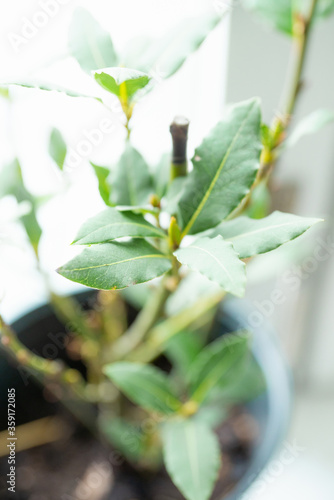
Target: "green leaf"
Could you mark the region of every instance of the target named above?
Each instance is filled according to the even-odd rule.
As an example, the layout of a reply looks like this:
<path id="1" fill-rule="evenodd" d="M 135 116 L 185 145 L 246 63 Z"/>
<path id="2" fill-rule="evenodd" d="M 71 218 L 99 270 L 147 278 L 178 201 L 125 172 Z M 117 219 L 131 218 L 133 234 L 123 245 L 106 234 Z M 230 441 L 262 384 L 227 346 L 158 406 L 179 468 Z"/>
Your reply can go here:
<path id="1" fill-rule="evenodd" d="M 61 170 L 63 170 L 63 168 L 67 152 L 66 144 L 61 133 L 57 128 L 53 128 L 50 136 L 49 145 L 49 153 L 52 158 Z"/>
<path id="2" fill-rule="evenodd" d="M 249 191 L 255 179 L 259 164 L 259 158 L 262 146 L 260 140 L 261 116 L 259 102 L 257 98 L 237 104 L 231 107 L 224 121 L 217 124 L 199 148 L 195 149 L 195 155 L 193 159 L 194 169 L 188 176 L 181 199 L 179 203 L 181 223 L 183 230 L 183 236 L 187 234 L 194 234 L 216 225 L 229 215 L 239 204 Z"/>
<path id="3" fill-rule="evenodd" d="M 285 243 L 294 239 L 302 234 L 314 224 L 321 221 L 320 219 L 302 217 L 291 214 L 276 211 L 267 217 L 257 220 L 246 217 L 239 217 L 234 220 L 228 221 L 223 223 L 212 230 L 205 233 L 212 237 L 220 235 L 227 241 L 231 242 L 235 250 L 239 255 L 240 258 L 246 258 L 254 255 L 268 252 L 273 250 Z"/>
<path id="4" fill-rule="evenodd" d="M 307 135 L 313 134 L 319 131 L 328 124 L 334 122 L 334 112 L 324 109 L 320 109 L 315 111 L 300 121 L 283 144 L 283 146 L 291 147 L 295 145 L 301 138 Z"/>
<path id="5" fill-rule="evenodd" d="M 247 359 L 243 359 L 235 365 L 235 369 L 231 370 L 226 376 L 224 381 L 224 385 L 220 385 L 213 394 L 215 407 L 219 401 L 226 408 L 236 404 L 244 403 L 253 400 L 265 391 L 266 383 L 263 372 L 253 356 L 249 356 Z"/>
<path id="6" fill-rule="evenodd" d="M 101 420 L 100 425 L 104 433 L 109 439 L 113 446 L 117 451 L 121 452 L 123 456 L 127 458 L 128 460 L 136 462 L 141 456 L 144 450 L 144 438 L 142 432 L 136 427 L 123 419 L 113 416 L 109 418 Z"/>
<path id="7" fill-rule="evenodd" d="M 108 179 L 109 175 L 110 175 L 110 171 L 107 167 L 99 166 L 91 162 L 90 163 L 93 168 L 98 181 L 98 188 L 102 199 L 107 206 L 111 205 L 110 199 L 111 195 L 111 187 L 107 179 Z"/>
<path id="8" fill-rule="evenodd" d="M 124 64 L 129 67 L 134 67 L 148 73 L 156 79 L 167 78 L 173 75 L 183 64 L 189 55 L 197 50 L 205 40 L 207 36 L 221 20 L 220 16 L 210 13 L 198 17 L 188 18 L 180 22 L 170 31 L 159 39 L 153 39 L 146 37 L 134 38 L 129 45 L 126 52 L 123 56 Z"/>
<path id="9" fill-rule="evenodd" d="M 156 167 L 153 176 L 154 191 L 157 196 L 161 199 L 166 193 L 170 179 L 170 173 L 171 157 L 168 153 L 163 155 L 160 161 Z"/>
<path id="10" fill-rule="evenodd" d="M 244 292 L 246 280 L 245 264 L 240 260 L 231 243 L 225 241 L 220 235 L 213 239 L 205 237 L 198 239 L 187 247 L 179 249 L 173 253 L 181 263 L 188 266 L 192 270 L 198 271 L 212 281 L 216 282 L 226 291 L 238 296 L 242 296 Z"/>
<path id="11" fill-rule="evenodd" d="M 94 78 L 101 87 L 122 99 L 132 98 L 137 91 L 145 87 L 150 82 L 150 77 L 146 74 L 136 70 L 120 67 L 114 67 L 110 68 L 105 68 L 94 73 Z"/>
<path id="12" fill-rule="evenodd" d="M 171 268 L 171 263 L 168 258 L 144 240 L 134 240 L 136 241 L 104 243 L 100 245 L 95 245 L 86 249 L 79 255 L 63 266 L 58 269 L 59 274 L 72 281 L 80 283 L 89 287 L 106 290 L 115 289 L 121 289 L 131 285 L 145 282 L 162 275 Z"/>
<path id="13" fill-rule="evenodd" d="M 203 347 L 203 343 L 199 337 L 191 331 L 183 331 L 169 340 L 166 345 L 165 349 L 165 353 L 182 377 L 186 375 L 190 366 Z"/>
<path id="14" fill-rule="evenodd" d="M 96 96 L 89 95 L 77 92 L 73 90 L 65 88 L 64 87 L 48 83 L 40 82 L 36 82 L 32 80 L 28 81 L 27 80 L 23 81 L 19 81 L 3 83 L 3 85 L 8 86 L 14 85 L 15 86 L 19 86 L 25 88 L 41 90 L 45 91 L 63 93 L 71 97 L 77 97 L 94 99 L 102 103 L 102 99 Z"/>
<path id="15" fill-rule="evenodd" d="M 186 185 L 187 177 L 176 177 L 167 188 L 163 202 L 163 207 L 164 211 L 165 211 L 171 215 L 176 215 L 179 221 L 179 204 L 184 192 Z"/>
<path id="16" fill-rule="evenodd" d="M 115 205 L 138 206 L 143 205 L 148 202 L 149 196 L 153 191 L 151 176 L 146 162 L 140 153 L 129 144 L 127 144 L 124 152 L 115 168 L 111 174 L 112 196 L 112 201 Z"/>
<path id="17" fill-rule="evenodd" d="M 110 207 L 97 215 L 87 220 L 81 227 L 73 243 L 81 245 L 87 245 L 103 243 L 119 238 L 126 237 L 144 238 L 147 237 L 166 237 L 165 233 L 160 229 L 147 222 L 142 215 L 129 212 L 121 212 L 114 208 Z"/>
<path id="18" fill-rule="evenodd" d="M 256 219 L 261 219 L 265 217 L 270 213 L 271 199 L 271 195 L 267 184 L 265 181 L 261 181 L 258 185 L 253 188 L 251 196 L 248 203 L 243 212 L 243 213 L 251 218 Z"/>
<path id="19" fill-rule="evenodd" d="M 333 13 L 334 11 L 334 0 L 318 0 L 317 9 L 317 13 L 318 17 L 327 17 Z"/>
<path id="20" fill-rule="evenodd" d="M 209 397 L 215 388 L 227 386 L 229 381 L 229 374 L 234 372 L 236 368 L 240 369 L 240 363 L 246 360 L 249 353 L 249 335 L 244 331 L 237 334 L 224 335 L 207 346 L 197 357 L 191 366 L 188 373 L 188 379 L 190 395 L 191 400 L 201 404 Z M 237 375 L 238 371 L 237 369 L 234 374 Z"/>
<path id="21" fill-rule="evenodd" d="M 0 192 L 0 196 L 11 195 L 15 196 L 17 203 L 28 202 L 32 209 L 27 213 L 21 216 L 21 220 L 25 229 L 26 233 L 33 248 L 36 254 L 38 253 L 38 247 L 42 232 L 37 219 L 37 202 L 35 199 L 25 187 L 22 175 L 21 167 L 18 160 L 17 159 L 5 166 L 1 173 Z"/>
<path id="22" fill-rule="evenodd" d="M 151 365 L 146 365 L 137 363 L 121 362 L 110 364 L 104 367 L 104 372 L 121 391 L 132 401 L 149 411 L 155 411 L 164 414 L 172 414 L 180 408 L 181 404 L 177 397 L 172 391 L 167 375 L 157 368 Z"/>
<path id="23" fill-rule="evenodd" d="M 220 449 L 217 437 L 201 420 L 192 419 L 190 420 L 172 420 L 164 424 L 163 429 L 163 441 L 164 461 L 168 472 L 172 480 L 187 500 L 207 500 L 211 494 L 217 477 L 221 462 L 220 455 Z"/>
<path id="24" fill-rule="evenodd" d="M 75 11 L 70 25 L 68 46 L 71 54 L 78 62 L 83 70 L 87 72 L 93 70 L 118 65 L 118 59 L 111 39 L 109 33 L 105 31 L 91 14 L 79 6 Z"/>

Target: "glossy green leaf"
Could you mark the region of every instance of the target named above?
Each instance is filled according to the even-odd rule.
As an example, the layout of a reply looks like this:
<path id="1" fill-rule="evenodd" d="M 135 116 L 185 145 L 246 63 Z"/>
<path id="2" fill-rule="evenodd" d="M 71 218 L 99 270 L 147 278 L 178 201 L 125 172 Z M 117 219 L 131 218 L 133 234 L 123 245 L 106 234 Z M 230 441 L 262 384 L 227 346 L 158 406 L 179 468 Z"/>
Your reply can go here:
<path id="1" fill-rule="evenodd" d="M 217 477 L 221 462 L 219 444 L 218 439 L 211 429 L 201 421 L 196 419 L 187 420 L 172 420 L 164 424 L 163 429 L 163 443 L 164 461 L 168 472 L 172 480 L 187 500 L 208 500 L 212 492 Z"/>
<path id="2" fill-rule="evenodd" d="M 174 254 L 181 263 L 187 266 L 191 269 L 199 272 L 212 281 L 216 282 L 226 291 L 238 296 L 242 296 L 244 292 L 246 280 L 245 264 L 240 260 L 231 243 L 225 241 L 220 235 L 212 239 L 205 237 L 198 239 L 187 247 L 178 249 Z"/>
<path id="3" fill-rule="evenodd" d="M 207 229 L 216 225 L 228 216 L 239 204 L 249 191 L 254 181 L 259 165 L 259 158 L 262 146 L 260 140 L 261 119 L 260 106 L 257 98 L 232 106 L 226 116 L 225 120 L 217 124 L 210 134 L 196 150 L 193 160 L 194 168 L 187 178 L 179 205 L 179 209 L 183 234 L 194 234 Z"/>
<path id="4" fill-rule="evenodd" d="M 94 73 L 94 78 L 101 87 L 121 98 L 132 98 L 137 91 L 145 87 L 150 82 L 150 77 L 146 74 L 139 71 L 122 67 L 112 67 L 110 68 L 105 68 L 102 70 Z"/>
<path id="5" fill-rule="evenodd" d="M 121 212 L 114 208 L 110 207 L 97 215 L 87 220 L 81 227 L 73 243 L 81 245 L 87 245 L 103 243 L 119 238 L 126 237 L 142 238 L 149 237 L 166 237 L 165 233 L 160 229 L 147 222 L 142 215 L 129 212 Z"/>
<path id="6" fill-rule="evenodd" d="M 111 196 L 111 187 L 109 181 L 108 183 L 108 178 L 110 175 L 110 171 L 107 167 L 99 166 L 91 162 L 90 162 L 93 168 L 98 181 L 98 186 L 99 192 L 104 203 L 108 206 L 112 205 L 110 200 Z"/>
<path id="7" fill-rule="evenodd" d="M 61 170 L 63 170 L 63 168 L 67 152 L 67 147 L 65 142 L 61 133 L 57 128 L 53 128 L 51 132 L 49 143 L 49 153 L 52 158 Z"/>
<path id="8" fill-rule="evenodd" d="M 120 289 L 132 285 L 145 282 L 162 275 L 171 268 L 171 263 L 168 258 L 144 240 L 134 240 L 136 241 L 104 243 L 87 248 L 79 255 L 63 266 L 58 269 L 59 274 L 72 281 L 80 283 L 89 287 L 106 290 L 115 289 Z"/>
<path id="9" fill-rule="evenodd" d="M 153 191 L 151 176 L 146 162 L 140 153 L 128 143 L 124 152 L 115 168 L 112 172 L 111 177 L 112 193 L 111 197 L 112 201 L 115 205 L 138 206 L 143 205 L 148 202 L 149 196 Z"/>
<path id="10" fill-rule="evenodd" d="M 153 366 L 136 363 L 122 362 L 110 364 L 104 367 L 104 372 L 123 393 L 132 401 L 147 410 L 169 415 L 175 412 L 180 408 L 181 404 L 177 397 L 171 389 L 168 377 L 164 372 Z"/>
<path id="11" fill-rule="evenodd" d="M 227 241 L 231 242 L 235 250 L 241 259 L 273 250 L 285 243 L 301 235 L 313 225 L 322 220 L 313 218 L 306 218 L 286 213 L 276 211 L 267 217 L 257 220 L 246 217 L 239 217 L 234 220 L 228 221 L 221 224 L 212 230 L 206 233 L 212 237 L 220 235 Z"/>
<path id="12" fill-rule="evenodd" d="M 169 77 L 175 73 L 183 64 L 189 55 L 197 50 L 222 18 L 216 14 L 209 13 L 198 17 L 188 18 L 180 22 L 171 30 L 159 39 L 152 39 L 147 36 L 133 39 L 129 45 L 123 56 L 124 64 L 129 67 L 133 67 L 148 73 L 154 78 L 158 80 Z"/>
<path id="13" fill-rule="evenodd" d="M 283 143 L 283 147 L 286 146 L 291 147 L 295 145 L 299 140 L 305 136 L 318 132 L 328 124 L 334 122 L 334 112 L 324 109 L 319 110 L 315 111 L 300 121 L 294 129 L 290 134 L 287 140 Z"/>
<path id="14" fill-rule="evenodd" d="M 78 62 L 83 70 L 87 72 L 93 70 L 118 65 L 118 59 L 111 39 L 109 33 L 105 31 L 91 14 L 85 9 L 78 7 L 75 11 L 70 25 L 68 46 L 71 54 Z"/>
<path id="15" fill-rule="evenodd" d="M 225 335 L 211 343 L 199 354 L 191 366 L 188 373 L 188 379 L 190 395 L 191 400 L 201 404 L 207 399 L 215 388 L 226 386 L 229 381 L 229 375 L 237 366 L 240 370 L 240 362 L 247 359 L 249 351 L 249 335 L 244 331 L 236 334 Z"/>

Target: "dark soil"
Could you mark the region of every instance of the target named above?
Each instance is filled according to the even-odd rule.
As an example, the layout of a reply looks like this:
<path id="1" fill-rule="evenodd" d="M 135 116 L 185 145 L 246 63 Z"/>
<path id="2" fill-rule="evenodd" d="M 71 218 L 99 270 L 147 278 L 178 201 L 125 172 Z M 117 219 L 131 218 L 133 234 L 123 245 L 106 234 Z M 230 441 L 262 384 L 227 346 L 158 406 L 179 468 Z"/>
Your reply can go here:
<path id="1" fill-rule="evenodd" d="M 31 449 L 17 454 L 16 471 L 16 491 L 14 495 L 7 490 L 6 477 L 8 470 L 7 458 L 0 461 L 0 498 L 4 500 L 15 498 L 17 500 L 184 500 L 182 496 L 171 482 L 164 468 L 155 474 L 141 473 L 122 460 L 118 453 L 103 447 L 101 443 L 82 431 L 76 431 L 69 439 Z M 236 406 L 222 426 L 217 430 L 222 448 L 222 466 L 212 499 L 222 499 L 246 472 L 253 450 L 259 435 L 258 424 L 245 408 Z"/>

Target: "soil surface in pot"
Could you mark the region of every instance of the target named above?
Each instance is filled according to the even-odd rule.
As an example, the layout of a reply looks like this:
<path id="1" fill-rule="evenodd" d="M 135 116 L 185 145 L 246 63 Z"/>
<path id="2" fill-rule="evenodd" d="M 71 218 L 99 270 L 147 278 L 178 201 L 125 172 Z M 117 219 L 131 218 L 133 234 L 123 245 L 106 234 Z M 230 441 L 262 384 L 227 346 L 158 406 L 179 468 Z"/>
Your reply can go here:
<path id="1" fill-rule="evenodd" d="M 184 498 L 172 483 L 164 469 L 154 474 L 141 473 L 123 461 L 117 452 L 104 448 L 100 442 L 88 435 L 86 431 L 76 431 L 69 438 L 18 453 L 16 465 L 16 488 L 15 499 L 21 500 L 180 500 Z M 253 416 L 248 413 L 245 407 L 234 407 L 225 423 L 217 429 L 222 451 L 222 465 L 219 477 L 212 499 L 221 500 L 241 478 L 246 472 L 259 435 L 258 425 Z M 0 464 L 1 477 L 0 490 L 0 499 L 13 499 L 13 494 L 7 491 L 6 478 L 8 464 L 6 459 L 1 459 Z"/>

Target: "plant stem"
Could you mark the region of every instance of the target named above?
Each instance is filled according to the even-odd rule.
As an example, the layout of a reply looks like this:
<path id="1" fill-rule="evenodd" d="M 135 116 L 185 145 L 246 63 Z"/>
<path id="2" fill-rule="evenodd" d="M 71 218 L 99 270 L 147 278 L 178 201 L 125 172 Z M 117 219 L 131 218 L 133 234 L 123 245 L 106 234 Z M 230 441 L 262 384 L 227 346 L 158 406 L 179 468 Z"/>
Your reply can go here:
<path id="1" fill-rule="evenodd" d="M 296 28 L 295 29 L 293 51 L 295 63 L 293 64 L 293 68 L 286 105 L 283 108 L 283 113 L 288 119 L 293 114 L 297 100 L 301 87 L 303 72 L 309 39 L 309 35 L 318 0 L 312 0 L 309 12 L 305 19 L 297 19 L 295 24 Z"/>
<path id="2" fill-rule="evenodd" d="M 170 132 L 172 137 L 173 145 L 173 150 L 171 164 L 171 181 L 178 177 L 182 177 L 187 175 L 187 142 L 188 134 L 189 122 L 186 118 L 178 116 L 180 117 L 176 117 L 170 126 Z"/>
<path id="3" fill-rule="evenodd" d="M 70 296 L 60 296 L 50 291 L 49 295 L 51 304 L 58 318 L 70 329 L 75 333 L 87 340 L 95 340 L 97 336 L 97 331 L 90 327 L 78 302 Z"/>
<path id="4" fill-rule="evenodd" d="M 83 378 L 80 373 L 76 370 L 66 367 L 62 362 L 46 359 L 32 352 L 18 339 L 16 335 L 10 327 L 6 325 L 0 315 L 0 326 L 1 346 L 17 361 L 20 366 L 24 367 L 27 371 L 33 375 L 37 374 L 43 378 L 60 383 L 64 387 L 73 395 L 78 399 L 86 400 L 85 393 L 85 383 Z"/>

